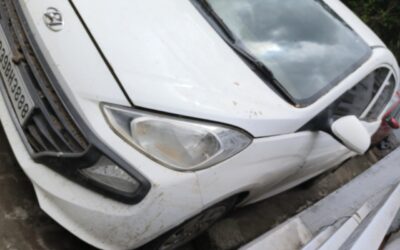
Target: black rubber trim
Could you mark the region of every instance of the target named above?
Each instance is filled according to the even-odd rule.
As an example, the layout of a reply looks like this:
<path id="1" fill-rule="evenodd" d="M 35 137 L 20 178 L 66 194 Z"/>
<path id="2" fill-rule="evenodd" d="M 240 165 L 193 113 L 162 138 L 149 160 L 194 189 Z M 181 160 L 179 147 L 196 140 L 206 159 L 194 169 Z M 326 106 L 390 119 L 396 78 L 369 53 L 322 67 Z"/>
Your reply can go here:
<path id="1" fill-rule="evenodd" d="M 78 168 L 70 168 L 66 167 L 62 168 L 51 168 L 53 169 L 71 180 L 91 189 L 103 194 L 115 200 L 130 204 L 136 204 L 143 200 L 151 188 L 151 183 L 139 172 L 116 153 L 102 142 L 86 123 L 64 92 L 59 82 L 52 71 L 29 28 L 24 27 L 27 36 L 30 41 L 33 50 L 38 60 L 43 68 L 57 93 L 70 114 L 79 127 L 86 136 L 88 141 L 94 146 L 91 150 L 100 152 L 110 159 L 137 180 L 140 185 L 137 191 L 129 197 L 122 193 L 116 192 L 98 183 L 94 185 L 89 182 L 87 178 L 79 174 Z M 14 5 L 23 25 L 27 25 L 27 21 L 23 13 L 23 11 L 19 1 L 15 1 Z M 19 124 L 13 110 L 10 110 L 11 106 L 7 105 L 12 118 L 16 124 Z M 26 146 L 29 144 L 24 136 L 22 136 L 24 142 Z M 18 131 L 23 134 L 20 126 L 16 126 Z M 5 90 L 4 86 L 1 86 L 3 94 Z M 5 102 L 9 102 L 7 97 Z"/>

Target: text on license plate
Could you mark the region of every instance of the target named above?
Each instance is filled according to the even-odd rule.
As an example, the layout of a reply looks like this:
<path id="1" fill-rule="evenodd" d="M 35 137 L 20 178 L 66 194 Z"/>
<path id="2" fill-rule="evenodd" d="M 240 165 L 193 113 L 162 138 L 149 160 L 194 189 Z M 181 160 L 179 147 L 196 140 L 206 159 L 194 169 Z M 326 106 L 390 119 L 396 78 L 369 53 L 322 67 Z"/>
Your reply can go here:
<path id="1" fill-rule="evenodd" d="M 34 108 L 34 103 L 29 93 L 19 70 L 12 61 L 12 53 L 4 32 L 0 25 L 0 74 L 5 86 L 8 95 L 11 101 L 13 107 L 16 113 L 18 119 L 21 125 L 24 125 L 25 121 L 29 118 Z"/>

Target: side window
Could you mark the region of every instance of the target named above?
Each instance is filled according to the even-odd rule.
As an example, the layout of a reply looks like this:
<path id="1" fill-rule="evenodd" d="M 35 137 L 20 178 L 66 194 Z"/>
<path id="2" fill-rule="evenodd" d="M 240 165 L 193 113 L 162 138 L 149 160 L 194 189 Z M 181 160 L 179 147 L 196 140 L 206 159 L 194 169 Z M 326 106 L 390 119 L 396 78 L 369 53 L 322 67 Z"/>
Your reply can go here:
<path id="1" fill-rule="evenodd" d="M 336 118 L 350 115 L 354 115 L 360 117 L 370 105 L 376 95 L 380 91 L 382 87 L 389 75 L 389 69 L 385 68 L 379 68 L 367 76 L 359 83 L 347 92 L 332 105 L 333 116 Z M 371 114 L 367 113 L 369 118 L 378 117 L 385 107 L 386 100 L 383 100 L 381 105 L 377 101 L 375 106 L 371 110 Z M 390 102 L 390 97 L 394 90 L 395 81 L 393 85 L 393 90 L 389 88 L 386 91 Z"/>
<path id="2" fill-rule="evenodd" d="M 385 108 L 389 103 L 393 94 L 395 91 L 396 85 L 396 81 L 393 75 L 392 75 L 389 80 L 389 81 L 388 85 L 386 85 L 376 101 L 369 111 L 364 119 L 365 120 L 370 122 L 375 121 L 379 118 L 380 114 L 384 111 Z"/>

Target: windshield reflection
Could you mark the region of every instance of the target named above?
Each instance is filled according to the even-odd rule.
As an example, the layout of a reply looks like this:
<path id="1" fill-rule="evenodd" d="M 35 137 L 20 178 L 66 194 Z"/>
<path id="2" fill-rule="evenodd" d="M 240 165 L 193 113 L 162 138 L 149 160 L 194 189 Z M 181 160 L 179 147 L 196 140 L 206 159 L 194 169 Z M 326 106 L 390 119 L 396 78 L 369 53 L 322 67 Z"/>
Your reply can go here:
<path id="1" fill-rule="evenodd" d="M 308 102 L 337 82 L 345 75 L 350 72 L 371 54 L 370 48 L 340 19 L 324 4 L 316 0 L 228 0 L 208 0 L 209 4 L 247 51 L 269 68 L 287 93 L 298 102 Z"/>

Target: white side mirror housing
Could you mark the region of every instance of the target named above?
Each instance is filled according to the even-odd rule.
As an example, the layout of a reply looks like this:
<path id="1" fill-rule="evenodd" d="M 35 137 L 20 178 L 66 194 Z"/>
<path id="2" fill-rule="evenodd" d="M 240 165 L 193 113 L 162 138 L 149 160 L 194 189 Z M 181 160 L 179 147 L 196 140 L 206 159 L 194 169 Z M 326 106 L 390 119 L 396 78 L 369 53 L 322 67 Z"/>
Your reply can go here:
<path id="1" fill-rule="evenodd" d="M 371 137 L 367 130 L 358 118 L 354 116 L 347 116 L 339 119 L 334 122 L 331 127 L 333 133 L 337 138 L 341 140 L 344 145 L 351 150 L 359 154 L 363 154 L 367 151 L 371 144 Z"/>

